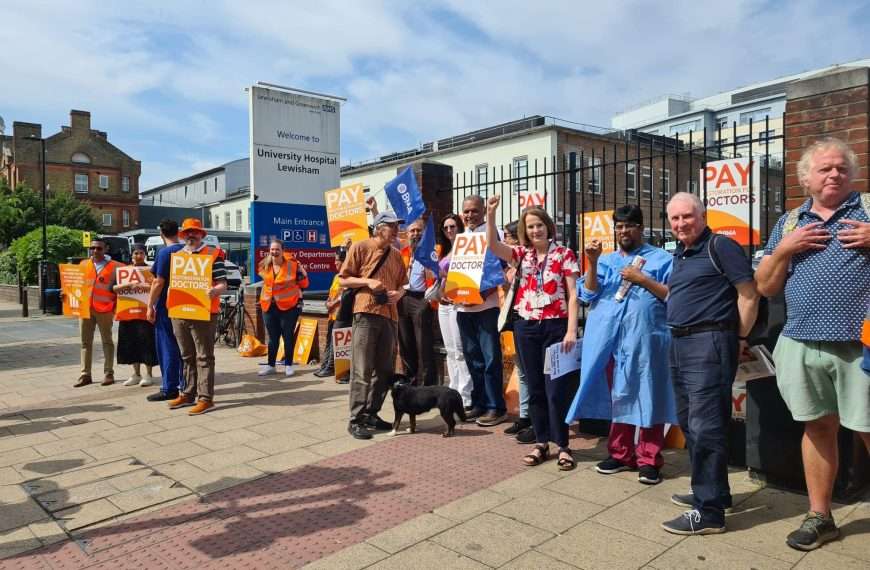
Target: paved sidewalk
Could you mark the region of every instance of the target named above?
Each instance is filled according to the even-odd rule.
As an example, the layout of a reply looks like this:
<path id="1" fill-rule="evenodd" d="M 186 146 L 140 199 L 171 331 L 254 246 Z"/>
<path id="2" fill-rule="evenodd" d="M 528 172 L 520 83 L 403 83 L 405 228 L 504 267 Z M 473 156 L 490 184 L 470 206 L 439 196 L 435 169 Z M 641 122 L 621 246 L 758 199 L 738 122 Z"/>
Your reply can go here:
<path id="1" fill-rule="evenodd" d="M 153 388 L 100 387 L 70 388 L 79 371 L 76 323 L 60 318 L 17 319 L 13 306 L 0 305 L 0 558 L 0 568 L 151 568 L 200 567 L 425 568 L 755 568 L 870 567 L 870 504 L 841 505 L 834 511 L 845 537 L 808 555 L 790 549 L 783 543 L 806 509 L 806 497 L 758 487 L 737 470 L 730 475 L 738 511 L 728 519 L 729 532 L 720 536 L 684 539 L 662 532 L 659 523 L 680 513 L 668 496 L 688 489 L 685 453 L 668 451 L 665 482 L 653 488 L 637 484 L 635 472 L 601 477 L 591 467 L 607 453 L 594 438 L 573 440 L 579 465 L 575 472 L 559 473 L 553 461 L 535 468 L 523 468 L 519 460 L 524 448 L 494 429 L 463 425 L 455 438 L 440 438 L 440 419 L 431 416 L 418 424 L 422 433 L 358 442 L 345 434 L 346 388 L 301 371 L 294 377 L 256 378 L 256 359 L 242 359 L 229 349 L 218 350 L 217 409 L 198 418 L 143 399 Z M 121 382 L 128 374 L 127 366 L 115 370 Z"/>

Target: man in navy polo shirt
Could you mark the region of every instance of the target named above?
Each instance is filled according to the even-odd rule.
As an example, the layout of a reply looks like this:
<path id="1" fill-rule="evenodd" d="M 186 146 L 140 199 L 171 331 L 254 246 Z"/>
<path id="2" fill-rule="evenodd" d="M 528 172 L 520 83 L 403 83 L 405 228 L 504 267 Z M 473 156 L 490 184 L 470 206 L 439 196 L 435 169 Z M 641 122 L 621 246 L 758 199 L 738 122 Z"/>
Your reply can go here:
<path id="1" fill-rule="evenodd" d="M 727 436 L 732 404 L 732 388 L 740 352 L 746 348 L 746 339 L 756 319 L 758 298 L 750 262 L 739 244 L 726 236 L 713 234 L 707 225 L 704 209 L 697 196 L 681 191 L 672 197 L 667 207 L 671 228 L 679 243 L 675 251 L 667 302 L 667 322 L 671 330 L 670 366 L 679 422 L 686 438 L 691 465 L 692 494 L 672 496 L 673 503 L 692 508 L 679 517 L 661 524 L 667 532 L 684 535 L 722 533 L 725 529 L 724 511 L 732 505 L 727 475 Z"/>
<path id="2" fill-rule="evenodd" d="M 771 234 L 757 273 L 760 293 L 771 296 L 785 290 L 787 319 L 774 351 L 778 387 L 795 420 L 805 422 L 802 455 L 809 498 L 809 511 L 799 529 L 789 534 L 786 544 L 800 550 L 812 550 L 840 535 L 831 514 L 831 498 L 838 467 L 838 433 L 840 425 L 856 431 L 870 450 L 870 378 L 862 369 L 861 330 L 870 297 L 870 219 L 860 194 L 851 190 L 850 175 L 858 172 L 856 155 L 844 142 L 834 139 L 825 139 L 807 147 L 797 166 L 798 179 L 810 197 L 801 206 L 782 217 Z"/>

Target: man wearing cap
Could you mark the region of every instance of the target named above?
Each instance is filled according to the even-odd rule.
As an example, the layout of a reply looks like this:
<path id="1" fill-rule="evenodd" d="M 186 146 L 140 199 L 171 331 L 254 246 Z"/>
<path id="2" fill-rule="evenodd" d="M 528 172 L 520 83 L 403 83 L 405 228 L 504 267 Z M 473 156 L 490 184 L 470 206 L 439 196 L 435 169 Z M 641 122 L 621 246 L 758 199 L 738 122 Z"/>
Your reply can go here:
<path id="1" fill-rule="evenodd" d="M 398 312 L 397 303 L 402 298 L 407 277 L 400 252 L 392 246 L 398 233 L 399 220 L 393 212 L 385 211 L 374 216 L 374 234 L 372 238 L 352 244 L 339 274 L 341 287 L 356 289 L 353 311 L 352 338 L 352 365 L 349 398 L 350 415 L 348 431 L 356 439 L 368 439 L 372 437 L 370 429 L 389 430 L 392 426 L 378 416 L 386 395 L 388 379 L 395 368 Z M 376 377 L 372 383 L 373 372 Z"/>
<path id="2" fill-rule="evenodd" d="M 218 247 L 210 247 L 202 243 L 206 233 L 199 219 L 189 218 L 184 220 L 179 233 L 185 244 L 181 252 L 197 256 L 211 256 L 213 260 L 211 272 L 211 288 L 207 291 L 211 302 L 209 320 L 171 319 L 174 333 L 179 345 L 184 366 L 185 387 L 176 399 L 169 402 L 170 410 L 193 405 L 188 415 L 198 415 L 206 412 L 214 406 L 213 401 L 215 373 L 214 340 L 220 296 L 227 288 L 224 252 Z"/>
<path id="3" fill-rule="evenodd" d="M 89 258 L 79 262 L 85 273 L 85 285 L 90 289 L 90 314 L 89 318 L 80 320 L 81 356 L 81 373 L 74 387 L 82 387 L 92 383 L 91 371 L 93 348 L 93 340 L 95 328 L 99 328 L 103 348 L 104 362 L 104 378 L 101 384 L 105 386 L 114 384 L 114 362 L 115 348 L 112 336 L 116 295 L 114 291 L 116 268 L 123 265 L 105 256 L 106 244 L 101 238 L 93 238 L 89 247 Z"/>
<path id="4" fill-rule="evenodd" d="M 166 401 L 176 399 L 183 385 L 182 364 L 180 351 L 173 330 L 166 303 L 170 268 L 171 255 L 185 247 L 178 239 L 178 224 L 175 220 L 163 219 L 158 227 L 165 246 L 158 251 L 152 269 L 154 276 L 149 297 L 147 319 L 155 325 L 155 338 L 158 361 L 161 369 L 162 379 L 161 390 L 146 397 L 148 401 Z"/>

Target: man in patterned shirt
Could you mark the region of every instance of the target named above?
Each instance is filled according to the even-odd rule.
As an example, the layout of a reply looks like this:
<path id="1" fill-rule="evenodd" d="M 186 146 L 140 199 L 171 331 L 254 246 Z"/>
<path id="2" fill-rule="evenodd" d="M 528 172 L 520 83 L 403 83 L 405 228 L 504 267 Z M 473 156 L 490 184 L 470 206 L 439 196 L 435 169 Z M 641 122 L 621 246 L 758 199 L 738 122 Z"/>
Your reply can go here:
<path id="1" fill-rule="evenodd" d="M 858 171 L 856 155 L 845 143 L 836 139 L 826 139 L 808 146 L 797 165 L 798 178 L 809 197 L 801 206 L 781 218 L 772 232 L 756 275 L 759 291 L 766 296 L 776 295 L 784 289 L 788 309 L 786 322 L 774 352 L 778 387 L 795 420 L 805 422 L 802 452 L 810 509 L 800 528 L 788 535 L 787 545 L 800 550 L 812 550 L 840 535 L 831 514 L 831 498 L 838 467 L 838 433 L 840 424 L 857 432 L 870 449 L 870 378 L 862 370 L 861 327 L 870 299 L 870 227 L 865 197 L 850 189 L 850 176 Z"/>

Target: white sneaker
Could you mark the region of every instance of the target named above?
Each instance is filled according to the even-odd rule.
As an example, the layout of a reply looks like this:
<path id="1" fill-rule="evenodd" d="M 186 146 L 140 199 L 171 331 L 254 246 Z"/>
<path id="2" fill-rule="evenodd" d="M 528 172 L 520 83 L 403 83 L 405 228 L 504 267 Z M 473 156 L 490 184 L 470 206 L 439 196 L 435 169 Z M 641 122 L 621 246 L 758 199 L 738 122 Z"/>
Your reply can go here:
<path id="1" fill-rule="evenodd" d="M 295 371 L 294 372 L 294 367 L 291 365 L 287 366 L 285 366 L 285 376 L 288 377 L 293 376 Z"/>
<path id="2" fill-rule="evenodd" d="M 258 376 L 265 376 L 275 374 L 277 373 L 276 367 L 267 365 L 262 365 L 258 373 Z"/>
<path id="3" fill-rule="evenodd" d="M 130 376 L 130 378 L 123 383 L 123 386 L 133 386 L 139 384 L 142 379 L 139 375 L 134 374 Z"/>
<path id="4" fill-rule="evenodd" d="M 146 387 L 151 386 L 154 382 L 154 380 L 152 376 L 146 374 L 139 383 L 140 388 L 141 387 Z"/>

